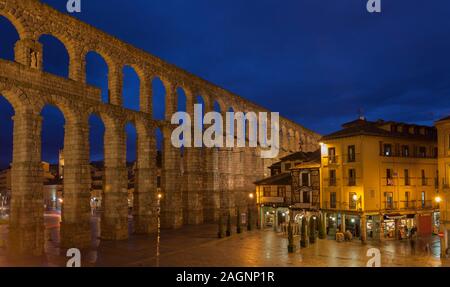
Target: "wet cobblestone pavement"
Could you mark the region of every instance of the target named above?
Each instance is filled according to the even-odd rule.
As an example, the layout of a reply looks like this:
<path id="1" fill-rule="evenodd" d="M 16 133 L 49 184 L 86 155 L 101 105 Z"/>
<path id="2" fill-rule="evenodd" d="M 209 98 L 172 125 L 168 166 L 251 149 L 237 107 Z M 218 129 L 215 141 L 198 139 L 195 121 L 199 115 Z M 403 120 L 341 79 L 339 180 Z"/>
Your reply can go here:
<path id="1" fill-rule="evenodd" d="M 160 235 L 159 246 L 156 234 L 148 236 L 131 236 L 129 240 L 117 242 L 93 240 L 92 248 L 82 252 L 82 266 L 89 267 L 99 266 L 198 267 L 297 267 L 325 266 L 340 267 L 364 267 L 369 259 L 366 255 L 368 248 L 378 248 L 381 252 L 381 265 L 387 267 L 434 267 L 443 266 L 450 267 L 450 259 L 439 259 L 439 237 L 417 239 L 413 248 L 408 240 L 400 241 L 370 242 L 365 245 L 358 241 L 338 243 L 331 239 L 319 240 L 308 248 L 300 249 L 297 245 L 297 251 L 291 255 L 287 253 L 287 237 L 270 230 L 246 232 L 222 239 L 216 239 L 217 225 L 204 225 L 200 226 L 188 226 L 178 230 L 163 230 Z M 48 214 L 46 218 L 46 232 L 48 239 L 46 245 L 46 256 L 30 260 L 12 261 L 6 257 L 5 248 L 0 245 L 0 266 L 65 266 L 66 262 L 65 251 L 58 248 L 59 216 Z M 93 234 L 98 234 L 99 219 L 94 217 L 92 222 Z M 5 240 L 7 233 L 7 226 L 0 226 L 0 240 Z M 295 242 L 299 243 L 300 238 L 296 237 Z"/>

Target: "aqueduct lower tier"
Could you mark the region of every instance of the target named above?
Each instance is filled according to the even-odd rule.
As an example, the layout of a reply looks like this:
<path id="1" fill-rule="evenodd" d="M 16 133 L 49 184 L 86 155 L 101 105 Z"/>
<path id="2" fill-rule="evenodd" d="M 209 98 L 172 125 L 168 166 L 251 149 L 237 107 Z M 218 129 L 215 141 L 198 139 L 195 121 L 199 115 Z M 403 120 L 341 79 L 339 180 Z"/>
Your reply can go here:
<path id="1" fill-rule="evenodd" d="M 14 122 L 12 174 L 12 193 L 8 248 L 14 254 L 42 254 L 44 246 L 44 212 L 41 155 L 41 110 L 48 103 L 59 108 L 65 116 L 65 136 L 64 199 L 61 228 L 61 246 L 82 248 L 89 246 L 91 241 L 90 218 L 90 196 L 91 180 L 89 156 L 89 116 L 96 113 L 105 124 L 104 147 L 105 164 L 103 205 L 104 209 L 101 220 L 101 238 L 109 240 L 122 240 L 128 237 L 126 145 L 125 125 L 133 122 L 137 131 L 137 147 L 136 174 L 133 209 L 134 233 L 151 233 L 157 228 L 156 217 L 158 202 L 156 191 L 156 146 L 155 129 L 160 128 L 163 134 L 163 158 L 161 186 L 164 194 L 161 204 L 162 226 L 168 228 L 177 228 L 185 224 L 199 224 L 217 221 L 221 212 L 235 214 L 236 208 L 243 208 L 247 206 L 248 193 L 254 190 L 253 182 L 267 175 L 266 167 L 278 159 L 261 160 L 258 149 L 248 148 L 222 148 L 218 149 L 186 148 L 182 153 L 171 145 L 170 138 L 173 127 L 169 121 L 177 106 L 177 89 L 181 88 L 185 91 L 187 112 L 192 114 L 197 95 L 202 95 L 206 111 L 213 111 L 215 101 L 219 104 L 222 114 L 231 108 L 235 111 L 269 112 L 264 109 L 240 97 L 203 80 L 73 18 L 58 12 L 36 0 L 0 0 L 0 15 L 6 17 L 17 29 L 20 39 L 15 46 L 15 61 L 0 60 L 0 92 L 12 105 L 15 111 Z M 68 79 L 43 72 L 43 48 L 38 39 L 42 34 L 49 34 L 59 39 L 66 47 L 70 60 Z M 319 135 L 284 118 L 280 118 L 281 157 L 297 150 L 311 151 L 316 149 Z M 103 57 L 108 65 L 109 103 L 102 103 L 99 89 L 86 84 L 85 54 L 93 50 Z M 122 105 L 122 68 L 126 65 L 134 67 L 140 79 L 140 111 L 125 109 Z M 151 80 L 156 77 L 161 78 L 166 90 L 165 106 L 166 120 L 156 121 L 152 116 L 152 93 Z"/>

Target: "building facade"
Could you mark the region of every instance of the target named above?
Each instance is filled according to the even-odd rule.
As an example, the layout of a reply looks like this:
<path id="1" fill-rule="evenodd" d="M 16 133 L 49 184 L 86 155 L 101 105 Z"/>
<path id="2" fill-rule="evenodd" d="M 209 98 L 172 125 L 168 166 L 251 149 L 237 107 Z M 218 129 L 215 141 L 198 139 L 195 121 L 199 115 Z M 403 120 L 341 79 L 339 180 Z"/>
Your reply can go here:
<path id="1" fill-rule="evenodd" d="M 372 122 L 361 118 L 343 125 L 343 129 L 323 137 L 321 145 L 322 161 L 321 208 L 327 215 L 327 226 L 332 232 L 338 230 L 345 231 L 349 230 L 362 239 L 397 239 L 406 237 L 415 226 L 418 235 L 431 235 L 439 223 L 439 213 L 434 200 L 438 191 L 437 152 L 437 133 L 434 127 L 411 125 L 403 123 L 380 121 Z"/>
<path id="2" fill-rule="evenodd" d="M 438 132 L 438 148 L 439 152 L 438 157 L 439 190 L 439 194 L 441 222 L 440 228 L 441 244 L 441 255 L 446 256 L 450 254 L 449 247 L 450 214 L 450 174 L 450 116 L 437 121 L 435 125 Z"/>
<path id="3" fill-rule="evenodd" d="M 283 157 L 280 161 L 275 163 L 269 168 L 272 176 L 256 182 L 256 195 L 259 218 L 259 223 L 262 228 L 268 227 L 272 227 L 277 231 L 290 220 L 293 220 L 295 224 L 299 224 L 303 215 L 309 216 L 318 212 L 320 205 L 319 195 L 320 191 L 320 150 L 314 152 L 297 152 Z"/>

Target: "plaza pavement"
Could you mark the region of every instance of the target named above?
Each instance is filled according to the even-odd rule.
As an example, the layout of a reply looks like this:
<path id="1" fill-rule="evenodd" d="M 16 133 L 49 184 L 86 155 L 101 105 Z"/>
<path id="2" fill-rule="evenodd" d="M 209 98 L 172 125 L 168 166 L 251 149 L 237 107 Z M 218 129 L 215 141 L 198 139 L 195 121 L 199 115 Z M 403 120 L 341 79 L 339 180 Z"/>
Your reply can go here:
<path id="1" fill-rule="evenodd" d="M 101 266 L 136 267 L 290 267 L 364 267 L 369 259 L 366 255 L 367 249 L 375 247 L 381 250 L 381 264 L 385 267 L 427 267 L 450 266 L 450 259 L 439 259 L 439 239 L 435 237 L 418 239 L 413 248 L 408 240 L 400 241 L 370 242 L 366 244 L 357 241 L 338 243 L 331 239 L 319 240 L 308 248 L 298 248 L 294 254 L 287 254 L 287 239 L 285 235 L 276 233 L 272 230 L 257 230 L 249 232 L 245 231 L 241 234 L 234 234 L 230 237 L 222 239 L 217 239 L 217 225 L 186 226 L 178 230 L 164 230 L 160 232 L 159 245 L 157 235 L 143 236 L 132 235 L 129 240 L 118 242 L 98 240 L 99 224 L 98 216 L 92 218 L 92 232 L 96 235 L 91 249 L 82 251 L 82 266 L 87 267 Z M 59 236 L 59 224 L 60 218 L 58 214 L 47 214 L 45 218 L 46 226 L 46 255 L 41 258 L 13 261 L 6 257 L 5 250 L 0 243 L 0 266 L 66 266 L 65 251 L 58 248 Z M 0 241 L 7 237 L 7 226 L 3 225 L 0 229 Z M 300 238 L 295 236 L 295 241 L 298 245 Z"/>

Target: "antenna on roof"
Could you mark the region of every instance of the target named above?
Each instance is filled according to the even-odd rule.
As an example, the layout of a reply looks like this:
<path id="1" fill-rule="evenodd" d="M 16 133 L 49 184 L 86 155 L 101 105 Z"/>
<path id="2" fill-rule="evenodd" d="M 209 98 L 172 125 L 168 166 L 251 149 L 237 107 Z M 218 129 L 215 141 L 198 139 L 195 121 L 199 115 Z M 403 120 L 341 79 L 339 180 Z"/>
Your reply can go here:
<path id="1" fill-rule="evenodd" d="M 364 110 L 363 108 L 359 108 L 358 111 L 358 115 L 360 120 L 366 120 L 365 116 L 364 115 Z"/>

